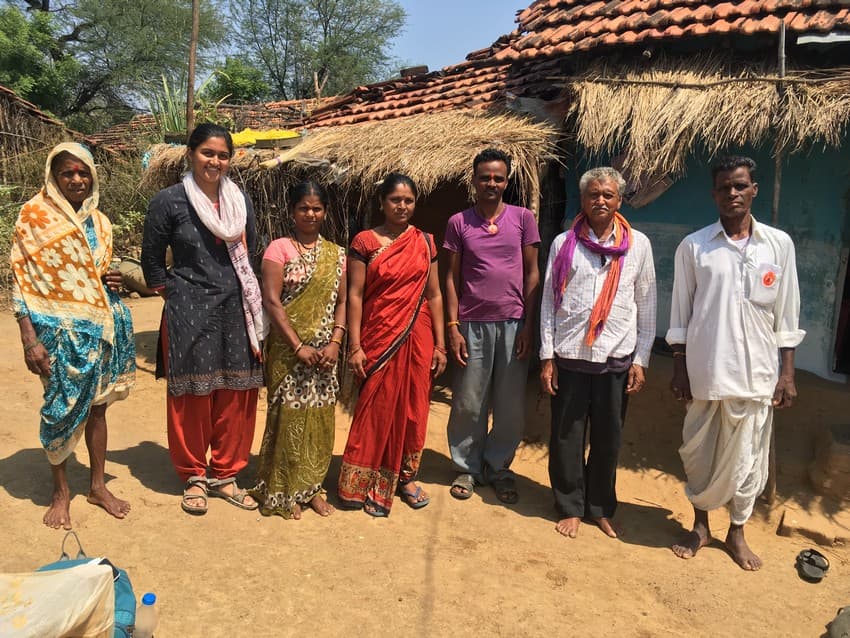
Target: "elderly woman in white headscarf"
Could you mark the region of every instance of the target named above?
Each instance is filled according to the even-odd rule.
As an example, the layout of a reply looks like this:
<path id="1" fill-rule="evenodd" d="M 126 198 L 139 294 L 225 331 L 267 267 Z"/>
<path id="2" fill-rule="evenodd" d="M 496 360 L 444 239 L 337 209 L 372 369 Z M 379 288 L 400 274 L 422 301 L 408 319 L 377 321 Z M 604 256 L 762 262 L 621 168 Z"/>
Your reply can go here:
<path id="1" fill-rule="evenodd" d="M 112 227 L 105 215 L 98 210 L 99 188 L 94 160 L 86 148 L 73 142 L 56 145 L 47 158 L 44 187 L 22 207 L 15 226 L 11 255 L 13 278 L 13 302 L 28 370 L 40 376 L 44 386 L 44 404 L 41 410 L 40 437 L 52 469 L 54 488 L 51 504 L 43 520 L 48 527 L 70 529 L 70 494 L 66 476 L 66 462 L 84 432 L 89 454 L 91 478 L 88 500 L 119 519 L 125 517 L 131 506 L 113 495 L 105 486 L 105 459 L 107 439 L 106 407 L 112 402 L 126 397 L 135 380 L 135 354 L 131 315 L 116 293 L 121 281 L 120 273 L 109 270 L 112 253 Z"/>
<path id="2" fill-rule="evenodd" d="M 141 259 L 147 285 L 165 297 L 156 375 L 167 377 L 167 421 L 169 450 L 173 466 L 186 485 L 180 507 L 189 514 L 204 514 L 207 510 L 207 496 L 218 496 L 238 508 L 256 510 L 258 503 L 235 483 L 237 475 L 247 465 L 255 426 L 258 389 L 263 383 L 260 342 L 263 336 L 262 295 L 249 259 L 256 246 L 255 218 L 249 199 L 227 175 L 233 151 L 232 137 L 223 127 L 204 122 L 189 135 L 187 157 L 192 170 L 177 184 L 161 191 L 151 200 L 146 218 Z M 171 247 L 175 265 L 166 270 L 166 248 Z"/>

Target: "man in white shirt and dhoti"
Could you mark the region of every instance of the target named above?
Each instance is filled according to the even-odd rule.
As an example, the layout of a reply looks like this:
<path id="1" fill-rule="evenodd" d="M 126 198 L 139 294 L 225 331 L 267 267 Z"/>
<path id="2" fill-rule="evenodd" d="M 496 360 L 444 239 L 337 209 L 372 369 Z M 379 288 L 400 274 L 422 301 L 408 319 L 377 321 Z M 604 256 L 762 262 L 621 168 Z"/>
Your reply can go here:
<path id="1" fill-rule="evenodd" d="M 674 371 L 670 389 L 678 400 L 689 401 L 683 429 L 683 444 L 679 450 L 687 476 L 686 493 L 696 512 L 694 526 L 671 550 L 681 558 L 690 558 L 712 541 L 707 512 L 726 505 L 730 513 L 730 525 L 724 544 L 736 562 L 745 570 L 759 570 L 763 561 L 747 546 L 743 528 L 767 482 L 773 408 L 789 407 L 797 395 L 794 378 L 794 352 L 806 333 L 798 328 L 800 302 L 793 241 L 785 232 L 756 221 L 751 214 L 752 203 L 758 192 L 753 159 L 727 156 L 712 168 L 713 198 L 721 215 L 717 222 L 686 237 L 676 251 L 670 326 L 666 339 L 673 349 Z"/>

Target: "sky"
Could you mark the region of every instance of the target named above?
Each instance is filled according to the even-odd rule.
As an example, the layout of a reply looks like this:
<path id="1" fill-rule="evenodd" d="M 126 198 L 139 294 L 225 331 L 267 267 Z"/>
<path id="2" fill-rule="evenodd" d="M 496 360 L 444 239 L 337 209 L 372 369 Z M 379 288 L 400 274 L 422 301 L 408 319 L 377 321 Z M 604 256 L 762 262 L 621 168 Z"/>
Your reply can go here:
<path id="1" fill-rule="evenodd" d="M 431 71 L 462 62 L 468 53 L 488 46 L 500 36 L 511 32 L 515 27 L 514 19 L 517 11 L 525 8 L 532 0 L 397 0 L 407 13 L 405 32 L 394 41 L 390 54 L 406 66 L 427 64 Z"/>

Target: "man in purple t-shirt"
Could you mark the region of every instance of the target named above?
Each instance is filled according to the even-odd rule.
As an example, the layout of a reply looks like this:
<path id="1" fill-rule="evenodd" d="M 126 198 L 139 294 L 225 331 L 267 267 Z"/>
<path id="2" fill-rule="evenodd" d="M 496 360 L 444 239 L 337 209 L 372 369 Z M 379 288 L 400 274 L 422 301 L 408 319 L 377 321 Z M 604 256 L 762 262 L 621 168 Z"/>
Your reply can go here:
<path id="1" fill-rule="evenodd" d="M 503 203 L 502 197 L 508 182 L 511 160 L 506 154 L 495 149 L 485 149 L 473 161 L 473 184 L 477 199 L 473 207 L 452 216 L 448 223 L 443 246 L 450 252 L 450 265 L 446 283 L 447 326 L 451 351 L 459 367 L 453 386 L 452 408 L 448 424 L 449 447 L 458 475 L 452 485 L 450 494 L 459 499 L 467 499 L 472 495 L 475 484 L 492 484 L 500 501 L 514 504 L 518 499 L 514 475 L 509 469 L 524 430 L 524 395 L 529 357 L 532 349 L 534 316 L 539 284 L 538 258 L 539 232 L 532 211 Z M 492 408 L 493 426 L 488 433 L 488 418 Z"/>

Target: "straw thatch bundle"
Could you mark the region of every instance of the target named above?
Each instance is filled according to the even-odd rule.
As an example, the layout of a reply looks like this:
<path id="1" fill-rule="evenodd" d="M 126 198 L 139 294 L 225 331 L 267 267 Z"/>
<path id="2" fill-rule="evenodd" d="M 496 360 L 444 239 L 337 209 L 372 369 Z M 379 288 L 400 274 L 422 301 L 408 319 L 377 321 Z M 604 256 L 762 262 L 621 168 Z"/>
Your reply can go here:
<path id="1" fill-rule="evenodd" d="M 385 121 L 318 129 L 308 132 L 300 144 L 283 153 L 255 150 L 237 151 L 231 166 L 232 173 L 254 199 L 260 224 L 273 236 L 281 231 L 286 203 L 286 190 L 291 183 L 306 178 L 316 179 L 330 187 L 334 208 L 340 215 L 326 221 L 326 230 L 332 238 L 343 240 L 348 229 L 347 217 L 353 215 L 362 218 L 369 212 L 379 181 L 390 171 L 400 171 L 415 180 L 423 198 L 444 182 L 459 182 L 470 187 L 471 165 L 474 155 L 485 147 L 494 146 L 509 154 L 513 162 L 513 174 L 519 199 L 527 206 L 536 210 L 539 184 L 538 170 L 541 163 L 554 156 L 557 131 L 552 128 L 515 115 L 460 111 L 421 115 Z M 149 167 L 144 177 L 143 188 L 156 189 L 175 183 L 184 169 L 185 148 L 159 145 L 152 148 Z"/>
<path id="2" fill-rule="evenodd" d="M 774 150 L 794 151 L 813 143 L 839 145 L 850 114 L 850 74 L 834 69 L 829 77 L 793 68 L 782 83 L 775 71 L 775 63 L 748 63 L 707 55 L 679 59 L 662 57 L 648 66 L 644 63 L 598 61 L 578 77 L 571 78 L 567 88 L 574 98 L 567 116 L 574 118 L 577 141 L 594 154 L 627 153 L 626 165 L 634 174 L 653 175 L 661 173 L 682 174 L 688 154 L 701 147 L 712 157 L 730 148 L 771 142 Z"/>

